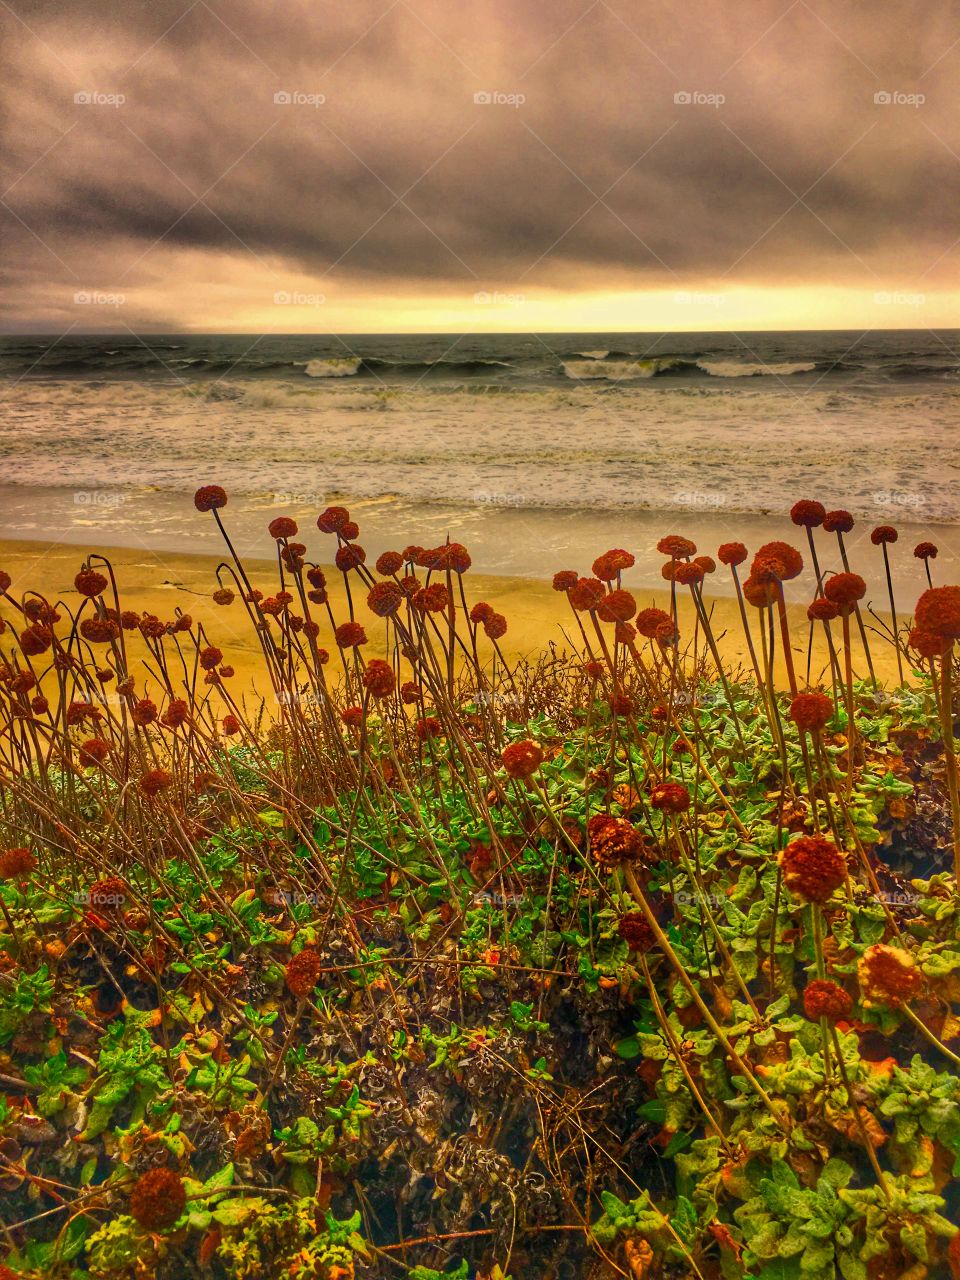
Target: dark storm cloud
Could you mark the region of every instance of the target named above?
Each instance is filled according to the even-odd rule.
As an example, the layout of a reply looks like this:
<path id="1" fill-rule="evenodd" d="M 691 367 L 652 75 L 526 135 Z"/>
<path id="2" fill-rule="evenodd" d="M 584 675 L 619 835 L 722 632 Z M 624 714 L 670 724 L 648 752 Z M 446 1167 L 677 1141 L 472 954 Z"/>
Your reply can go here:
<path id="1" fill-rule="evenodd" d="M 15 1 L 3 18 L 10 63 L 4 81 L 6 209 L 1 208 L 12 289 L 4 313 L 11 324 L 49 308 L 51 291 L 90 277 L 133 285 L 152 279 L 170 251 L 191 251 L 324 280 L 461 286 L 481 278 L 582 288 L 603 284 L 633 288 L 711 279 L 736 283 L 855 282 L 874 289 L 892 270 L 932 284 L 954 272 L 960 141 L 953 104 L 960 50 L 948 3 L 885 4 L 703 0 L 675 3 L 407 0 L 327 4 L 233 0 L 51 4 Z"/>

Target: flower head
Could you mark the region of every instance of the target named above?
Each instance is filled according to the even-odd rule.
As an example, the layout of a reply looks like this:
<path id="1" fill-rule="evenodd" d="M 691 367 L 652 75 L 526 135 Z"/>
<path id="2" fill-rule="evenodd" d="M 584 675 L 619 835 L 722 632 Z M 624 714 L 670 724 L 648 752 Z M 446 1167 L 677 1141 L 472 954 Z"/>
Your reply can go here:
<path id="1" fill-rule="evenodd" d="M 357 568 L 364 563 L 366 556 L 365 550 L 357 544 L 351 543 L 339 546 L 335 556 L 335 564 L 340 571 L 345 573 Z"/>
<path id="2" fill-rule="evenodd" d="M 305 947 L 290 959 L 285 967 L 285 979 L 286 985 L 293 995 L 300 999 L 306 999 L 314 990 L 320 978 L 323 968 L 322 958 L 314 948 Z"/>
<path id="3" fill-rule="evenodd" d="M 296 536 L 298 532 L 298 526 L 296 521 L 289 517 L 279 516 L 270 522 L 268 528 L 271 537 L 278 540 L 283 539 L 289 539 Z"/>
<path id="4" fill-rule="evenodd" d="M 236 594 L 229 588 L 220 588 L 213 592 L 212 598 L 213 602 L 219 606 L 227 606 L 233 603 Z"/>
<path id="5" fill-rule="evenodd" d="M 917 602 L 914 613 L 915 626 L 922 631 L 932 633 L 950 640 L 960 639 L 960 588 L 954 585 L 929 589 L 922 594 Z"/>
<path id="6" fill-rule="evenodd" d="M 844 883 L 847 873 L 847 866 L 845 857 L 832 841 L 820 836 L 802 836 L 789 843 L 780 855 L 780 865 L 782 869 L 784 882 L 793 893 L 809 902 L 820 903 L 826 902 L 837 888 Z"/>
<path id="7" fill-rule="evenodd" d="M 592 857 L 603 869 L 609 869 L 625 863 L 643 860 L 647 854 L 647 846 L 639 832 L 627 819 L 598 813 L 589 819 L 587 826 L 588 841 Z"/>
<path id="8" fill-rule="evenodd" d="M 36 867 L 37 861 L 35 854 L 29 849 L 25 847 L 16 847 L 3 850 L 0 854 L 0 880 L 26 880 Z"/>
<path id="9" fill-rule="evenodd" d="M 478 601 L 472 606 L 469 616 L 471 621 L 476 624 L 482 624 L 486 622 L 495 615 L 495 611 L 491 605 L 484 601 Z"/>
<path id="10" fill-rule="evenodd" d="M 928 541 L 921 541 L 914 549 L 913 553 L 914 557 L 925 561 L 931 559 L 935 559 L 938 554 L 938 549 L 936 545 Z"/>
<path id="11" fill-rule="evenodd" d="M 94 737 L 83 742 L 79 749 L 79 759 L 82 766 L 91 768 L 100 766 L 106 761 L 110 754 L 110 744 L 102 738 Z"/>
<path id="12" fill-rule="evenodd" d="M 172 786 L 173 780 L 170 774 L 165 770 L 158 768 L 146 772 L 139 778 L 139 786 L 142 792 L 149 797 L 155 796 Z"/>
<path id="13" fill-rule="evenodd" d="M 150 1232 L 162 1232 L 172 1227 L 184 1212 L 186 1205 L 186 1191 L 182 1180 L 176 1172 L 171 1169 L 162 1167 L 149 1170 L 139 1177 L 133 1187 L 130 1198 L 130 1214 L 141 1227 Z"/>
<path id="14" fill-rule="evenodd" d="M 716 562 L 710 555 L 700 555 L 695 557 L 693 563 L 701 568 L 705 576 L 716 572 Z"/>
<path id="15" fill-rule="evenodd" d="M 363 684 L 373 697 L 380 699 L 389 697 L 393 694 L 396 687 L 396 678 L 393 669 L 389 663 L 382 659 L 372 659 L 367 665 L 363 674 Z"/>
<path id="16" fill-rule="evenodd" d="M 195 493 L 194 500 L 196 509 L 201 512 L 219 509 L 227 504 L 227 492 L 219 485 L 208 485 L 200 488 Z"/>
<path id="17" fill-rule="evenodd" d="M 825 597 L 818 597 L 808 606 L 807 613 L 809 621 L 832 621 L 839 616 L 840 611 L 837 605 Z"/>
<path id="18" fill-rule="evenodd" d="M 214 646 L 207 646 L 199 653 L 199 665 L 205 670 L 209 671 L 215 668 L 222 662 L 223 654 L 221 650 Z"/>
<path id="19" fill-rule="evenodd" d="M 789 715 L 800 730 L 812 733 L 820 732 L 834 715 L 834 705 L 830 697 L 818 692 L 799 693 L 791 702 Z"/>
<path id="20" fill-rule="evenodd" d="M 573 570 L 562 570 L 554 574 L 552 582 L 553 589 L 558 592 L 567 592 L 576 586 L 580 576 Z"/>
<path id="21" fill-rule="evenodd" d="M 637 608 L 635 599 L 629 592 L 623 589 L 616 589 L 605 596 L 597 607 L 597 616 L 604 622 L 627 622 L 635 615 Z"/>
<path id="22" fill-rule="evenodd" d="M 626 942 L 630 950 L 639 954 L 647 954 L 656 944 L 656 936 L 642 912 L 632 912 L 619 918 L 617 925 L 617 931 L 621 939 Z"/>
<path id="23" fill-rule="evenodd" d="M 376 582 L 368 593 L 367 600 L 368 606 L 374 614 L 380 617 L 389 617 L 396 613 L 404 600 L 404 594 L 400 586 L 392 581 Z"/>
<path id="24" fill-rule="evenodd" d="M 483 626 L 484 631 L 488 638 L 495 641 L 501 638 L 506 634 L 507 628 L 507 621 L 504 615 L 495 612 L 491 617 L 484 621 Z"/>
<path id="25" fill-rule="evenodd" d="M 337 533 L 350 521 L 349 512 L 346 508 L 335 506 L 330 506 L 317 518 L 317 527 L 321 532 L 330 533 Z"/>
<path id="26" fill-rule="evenodd" d="M 691 557 L 696 554 L 696 545 L 690 540 L 680 535 L 668 535 L 658 541 L 656 549 L 662 554 L 667 555 L 675 559 Z"/>
<path id="27" fill-rule="evenodd" d="M 870 536 L 872 544 L 876 546 L 889 543 L 895 543 L 898 539 L 898 532 L 893 526 L 885 525 L 880 525 L 873 529 Z"/>
<path id="28" fill-rule="evenodd" d="M 81 637 L 92 644 L 107 644 L 119 637 L 121 630 L 120 624 L 112 618 L 106 617 L 90 617 L 81 622 L 79 630 Z"/>
<path id="29" fill-rule="evenodd" d="M 640 611 L 635 618 L 635 624 L 638 632 L 648 638 L 654 638 L 657 634 L 660 627 L 665 623 L 672 625 L 672 620 L 669 614 L 658 608 L 651 607 Z"/>
<path id="30" fill-rule="evenodd" d="M 723 564 L 734 567 L 740 565 L 747 559 L 748 553 L 746 546 L 739 542 L 723 543 L 718 549 L 717 557 Z"/>
<path id="31" fill-rule="evenodd" d="M 908 641 L 910 645 L 920 657 L 930 659 L 943 657 L 950 644 L 950 639 L 936 633 L 923 631 L 915 626 L 909 633 Z"/>
<path id="32" fill-rule="evenodd" d="M 685 811 L 690 807 L 691 799 L 688 789 L 680 783 L 664 782 L 655 785 L 650 792 L 650 803 L 652 807 L 663 812 L 673 813 L 677 814 Z"/>
<path id="33" fill-rule="evenodd" d="M 504 750 L 501 757 L 504 769 L 510 778 L 523 780 L 529 779 L 538 769 L 544 758 L 543 750 L 537 743 L 531 740 L 523 740 L 509 745 Z"/>
<path id="34" fill-rule="evenodd" d="M 794 524 L 802 527 L 811 528 L 817 527 L 823 524 L 827 513 L 823 504 L 815 500 L 800 500 L 793 505 L 790 513 L 791 519 Z"/>
<path id="35" fill-rule="evenodd" d="M 760 547 L 755 557 L 750 575 L 759 579 L 769 576 L 774 576 L 780 581 L 787 581 L 798 577 L 803 568 L 803 561 L 799 551 L 783 541 L 771 541 Z"/>
<path id="36" fill-rule="evenodd" d="M 821 979 L 816 979 L 807 983 L 803 993 L 803 1006 L 807 1018 L 816 1021 L 825 1016 L 831 1023 L 847 1018 L 853 1009 L 853 999 L 843 988 L 833 981 Z"/>
<path id="37" fill-rule="evenodd" d="M 598 578 L 578 578 L 577 584 L 568 591 L 568 598 L 573 609 L 579 612 L 583 612 L 595 609 L 604 598 L 604 586 Z"/>
<path id="38" fill-rule="evenodd" d="M 423 613 L 433 613 L 442 612 L 448 607 L 450 599 L 446 585 L 442 582 L 436 582 L 417 591 L 412 598 L 411 602 L 414 608 Z"/>
<path id="39" fill-rule="evenodd" d="M 864 579 L 857 574 L 850 572 L 836 573 L 824 583 L 824 593 L 828 600 L 837 605 L 841 613 L 849 613 L 860 599 L 866 595 L 866 585 Z"/>
<path id="40" fill-rule="evenodd" d="M 853 529 L 855 522 L 851 512 L 842 509 L 826 512 L 823 522 L 823 527 L 826 532 L 848 533 Z"/>
<path id="41" fill-rule="evenodd" d="M 703 566 L 696 561 L 676 563 L 673 572 L 673 578 L 678 584 L 694 586 L 702 583 L 705 572 Z"/>
<path id="42" fill-rule="evenodd" d="M 108 580 L 103 574 L 91 569 L 84 569 L 77 574 L 74 582 L 75 588 L 79 594 L 91 598 L 101 595 L 106 589 L 108 585 Z"/>
<path id="43" fill-rule="evenodd" d="M 368 641 L 363 627 L 355 621 L 340 624 L 335 631 L 335 639 L 339 648 L 343 649 L 360 647 Z"/>
<path id="44" fill-rule="evenodd" d="M 403 557 L 399 552 L 390 550 L 382 553 L 378 558 L 375 565 L 377 572 L 382 576 L 386 577 L 394 575 L 399 572 L 402 567 L 404 562 Z"/>
<path id="45" fill-rule="evenodd" d="M 607 582 L 615 580 L 622 571 L 632 567 L 635 563 L 635 557 L 630 553 L 622 549 L 613 549 L 604 553 L 595 560 L 592 567 L 593 575 L 602 581 Z"/>
<path id="46" fill-rule="evenodd" d="M 867 948 L 858 963 L 858 978 L 865 997 L 870 1003 L 897 1004 L 917 994 L 923 986 L 923 975 L 913 956 L 904 949 L 879 943 Z"/>

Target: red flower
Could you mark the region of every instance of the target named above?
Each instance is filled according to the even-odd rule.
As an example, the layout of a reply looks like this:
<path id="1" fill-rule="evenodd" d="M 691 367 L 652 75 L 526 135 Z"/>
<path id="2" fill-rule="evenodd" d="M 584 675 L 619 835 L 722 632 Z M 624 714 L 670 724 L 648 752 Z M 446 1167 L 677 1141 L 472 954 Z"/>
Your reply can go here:
<path id="1" fill-rule="evenodd" d="M 367 597 L 368 606 L 374 614 L 380 617 L 389 617 L 396 613 L 403 602 L 404 594 L 398 584 L 392 581 L 377 582 L 370 590 Z"/>
<path id="2" fill-rule="evenodd" d="M 127 899 L 127 886 L 123 880 L 116 876 L 110 876 L 99 879 L 92 884 L 87 894 L 87 903 L 101 913 L 115 914 L 123 908 Z"/>
<path id="3" fill-rule="evenodd" d="M 495 611 L 489 603 L 483 601 L 479 601 L 471 608 L 469 616 L 471 621 L 476 624 L 480 624 L 485 623 L 495 616 Z"/>
<path id="4" fill-rule="evenodd" d="M 399 572 L 403 565 L 403 557 L 399 552 L 393 551 L 386 551 L 379 556 L 375 566 L 378 573 L 383 576 L 392 576 Z"/>
<path id="5" fill-rule="evenodd" d="M 139 619 L 138 628 L 144 637 L 150 639 L 161 639 L 166 633 L 166 624 L 162 622 L 154 615 L 144 615 Z"/>
<path id="6" fill-rule="evenodd" d="M 626 622 L 634 616 L 637 610 L 635 598 L 627 591 L 622 589 L 617 589 L 604 596 L 597 608 L 597 616 L 604 622 Z"/>
<path id="7" fill-rule="evenodd" d="M 721 545 L 718 549 L 718 559 L 726 565 L 735 567 L 741 564 L 747 559 L 748 553 L 746 546 L 739 542 L 729 542 Z"/>
<path id="8" fill-rule="evenodd" d="M 142 698 L 136 702 L 131 712 L 131 718 L 138 727 L 146 727 L 157 719 L 158 712 L 156 704 L 150 698 Z"/>
<path id="9" fill-rule="evenodd" d="M 37 860 L 35 854 L 26 847 L 15 847 L 3 850 L 0 854 L 0 879 L 7 880 L 25 880 L 37 866 Z"/>
<path id="10" fill-rule="evenodd" d="M 552 582 L 553 589 L 558 592 L 567 592 L 577 585 L 580 576 L 573 570 L 563 570 L 554 574 Z"/>
<path id="11" fill-rule="evenodd" d="M 52 645 L 53 635 L 49 627 L 34 624 L 24 629 L 21 633 L 19 639 L 19 645 L 25 656 L 37 656 L 45 652 Z"/>
<path id="12" fill-rule="evenodd" d="M 831 1023 L 847 1018 L 853 1009 L 853 999 L 843 988 L 833 981 L 817 979 L 807 983 L 803 993 L 804 1012 L 809 1019 L 816 1021 L 825 1016 Z"/>
<path id="13" fill-rule="evenodd" d="M 637 708 L 635 700 L 629 695 L 623 692 L 619 692 L 612 695 L 609 700 L 610 709 L 614 716 L 631 716 L 636 714 Z"/>
<path id="14" fill-rule="evenodd" d="M 581 612 L 595 609 L 604 597 L 604 588 L 599 579 L 581 577 L 568 593 L 568 598 L 574 610 Z"/>
<path id="15" fill-rule="evenodd" d="M 284 539 L 289 539 L 295 537 L 298 532 L 298 526 L 296 521 L 289 517 L 279 516 L 270 522 L 268 529 L 270 536 L 277 540 Z"/>
<path id="16" fill-rule="evenodd" d="M 672 620 L 669 614 L 658 608 L 647 608 L 638 613 L 635 620 L 635 624 L 639 633 L 648 638 L 654 638 L 657 634 L 659 628 L 665 623 L 672 625 Z"/>
<path id="17" fill-rule="evenodd" d="M 424 548 L 415 544 L 411 544 L 406 547 L 402 553 L 404 561 L 415 564 L 419 562 L 424 555 Z"/>
<path id="18" fill-rule="evenodd" d="M 358 525 L 355 521 L 349 520 L 341 526 L 339 533 L 340 537 L 347 541 L 354 541 L 359 535 L 360 530 Z"/>
<path id="19" fill-rule="evenodd" d="M 104 644 L 109 643 L 119 637 L 121 630 L 120 624 L 111 618 L 105 617 L 93 617 L 82 620 L 79 631 L 82 638 L 93 644 L 100 643 Z"/>
<path id="20" fill-rule="evenodd" d="M 316 566 L 311 566 L 306 575 L 308 581 L 312 587 L 319 590 L 326 586 L 326 579 L 323 570 Z"/>
<path id="21" fill-rule="evenodd" d="M 12 583 L 11 575 L 5 571 L 0 570 L 0 594 L 6 594 L 8 591 Z"/>
<path id="22" fill-rule="evenodd" d="M 683 562 L 675 564 L 673 575 L 675 581 L 682 585 L 698 585 L 702 582 L 704 575 L 704 568 L 695 561 L 690 562 Z"/>
<path id="23" fill-rule="evenodd" d="M 285 565 L 290 571 L 295 573 L 303 568 L 306 549 L 305 543 L 291 542 L 281 548 L 280 555 Z"/>
<path id="24" fill-rule="evenodd" d="M 525 740 L 508 745 L 504 750 L 501 757 L 504 768 L 509 777 L 522 780 L 530 778 L 538 769 L 544 758 L 544 753 L 536 742 L 529 740 Z"/>
<path id="25" fill-rule="evenodd" d="M 498 640 L 507 632 L 507 621 L 503 614 L 495 613 L 483 623 L 483 628 L 487 637 L 493 640 Z"/>
<path id="26" fill-rule="evenodd" d="M 697 549 L 695 543 L 680 535 L 667 535 L 657 543 L 657 550 L 662 554 L 670 556 L 675 559 L 690 557 L 695 555 Z"/>
<path id="27" fill-rule="evenodd" d="M 440 571 L 445 571 L 449 570 L 459 575 L 464 573 L 470 568 L 472 561 L 467 549 L 461 543 L 453 542 L 437 548 L 433 555 L 433 563 L 431 567 Z"/>
<path id="28" fill-rule="evenodd" d="M 330 506 L 317 518 L 317 526 L 320 531 L 326 533 L 337 533 L 350 521 L 349 513 L 346 508 L 335 506 Z"/>
<path id="29" fill-rule="evenodd" d="M 826 532 L 846 533 L 851 531 L 855 523 L 854 519 L 850 512 L 842 509 L 826 512 L 823 522 L 823 527 Z"/>
<path id="30" fill-rule="evenodd" d="M 199 664 L 205 670 L 212 670 L 222 662 L 223 654 L 221 650 L 214 646 L 208 646 L 201 651 L 199 657 Z"/>
<path id="31" fill-rule="evenodd" d="M 406 597 L 411 598 L 420 588 L 420 580 L 414 575 L 406 575 L 400 582 L 401 589 Z"/>
<path id="32" fill-rule="evenodd" d="M 617 931 L 621 939 L 626 942 L 630 950 L 639 954 L 646 954 L 656 945 L 656 936 L 642 912 L 634 912 L 623 916 L 618 920 Z"/>
<path id="33" fill-rule="evenodd" d="M 338 548 L 335 558 L 336 567 L 343 572 L 347 572 L 358 567 L 366 560 L 365 550 L 357 544 L 345 544 Z"/>
<path id="34" fill-rule="evenodd" d="M 139 1177 L 132 1190 L 130 1200 L 130 1214 L 141 1227 L 152 1233 L 164 1231 L 172 1227 L 184 1212 L 186 1205 L 186 1192 L 181 1178 L 170 1168 L 153 1168 Z"/>
<path id="35" fill-rule="evenodd" d="M 592 568 L 593 574 L 599 579 L 605 582 L 613 581 L 622 571 L 631 567 L 635 564 L 635 557 L 630 553 L 622 549 L 613 549 L 603 554 L 594 561 Z"/>
<path id="36" fill-rule="evenodd" d="M 79 759 L 82 766 L 87 767 L 96 767 L 103 764 L 110 754 L 110 744 L 101 738 L 96 737 L 87 740 L 80 745 L 79 752 Z"/>
<path id="37" fill-rule="evenodd" d="M 396 680 L 394 672 L 389 663 L 381 659 L 372 659 L 366 666 L 363 676 L 363 683 L 366 689 L 376 698 L 386 698 L 392 695 L 396 687 Z"/>
<path id="38" fill-rule="evenodd" d="M 915 627 L 911 631 L 908 638 L 910 645 L 920 657 L 930 659 L 942 657 L 949 646 L 950 642 L 948 638 L 931 632 L 927 632 Z"/>
<path id="39" fill-rule="evenodd" d="M 368 642 L 363 626 L 354 621 L 341 624 L 335 629 L 335 639 L 338 647 L 342 649 L 358 647 Z"/>
<path id="40" fill-rule="evenodd" d="M 784 882 L 793 893 L 809 902 L 822 903 L 827 901 L 832 894 L 846 880 L 847 866 L 845 857 L 832 841 L 820 836 L 802 836 L 788 844 L 781 854 L 780 859 Z"/>
<path id="41" fill-rule="evenodd" d="M 292 994 L 300 999 L 306 999 L 315 989 L 323 970 L 322 956 L 313 948 L 305 947 L 290 959 L 285 967 L 285 982 Z"/>
<path id="42" fill-rule="evenodd" d="M 138 629 L 140 621 L 140 616 L 137 612 L 130 610 L 122 611 L 120 618 L 122 629 L 127 631 Z"/>
<path id="43" fill-rule="evenodd" d="M 400 690 L 402 702 L 406 705 L 411 705 L 419 701 L 422 697 L 422 690 L 420 685 L 412 681 L 408 681 L 403 684 Z"/>
<path id="44" fill-rule="evenodd" d="M 930 588 L 922 594 L 916 604 L 914 621 L 917 629 L 952 640 L 960 639 L 960 587 L 954 586 Z"/>
<path id="45" fill-rule="evenodd" d="M 693 563 L 699 566 L 702 570 L 704 575 L 712 574 L 716 569 L 716 563 L 713 558 L 708 555 L 701 555 L 694 558 Z"/>
<path id="46" fill-rule="evenodd" d="M 653 808 L 661 811 L 678 814 L 685 811 L 690 807 L 691 799 L 688 789 L 681 784 L 670 782 L 655 784 L 650 793 L 650 803 Z"/>
<path id="47" fill-rule="evenodd" d="M 871 946 L 864 952 L 858 965 L 858 976 L 864 996 L 872 1003 L 897 1004 L 917 994 L 923 986 L 924 978 L 912 955 L 901 948 L 878 943 Z"/>
<path id="48" fill-rule="evenodd" d="M 241 724 L 237 717 L 231 714 L 227 714 L 222 721 L 222 728 L 225 735 L 230 736 L 238 734 L 241 730 Z"/>
<path id="49" fill-rule="evenodd" d="M 67 725 L 76 725 L 81 724 L 87 719 L 98 721 L 102 718 L 102 714 L 91 702 L 80 700 L 70 702 L 66 714 Z"/>
<path id="50" fill-rule="evenodd" d="M 771 574 L 781 581 L 787 581 L 798 577 L 803 568 L 803 561 L 799 552 L 787 543 L 780 541 L 772 541 L 761 546 L 756 555 L 750 574 L 759 580 Z"/>
<path id="51" fill-rule="evenodd" d="M 161 723 L 166 727 L 172 729 L 179 728 L 189 717 L 189 708 L 187 702 L 182 699 L 173 699 L 168 704 L 161 718 Z"/>
<path id="52" fill-rule="evenodd" d="M 645 859 L 648 853 L 647 846 L 637 829 L 626 819 L 605 814 L 599 814 L 590 818 L 587 824 L 587 832 L 590 850 L 595 861 L 604 869 L 615 867 L 625 862 L 633 862 Z"/>
<path id="53" fill-rule="evenodd" d="M 106 589 L 108 585 L 108 579 L 102 574 L 91 569 L 80 570 L 75 579 L 75 588 L 79 594 L 91 598 L 101 595 Z"/>
<path id="54" fill-rule="evenodd" d="M 223 508 L 227 503 L 227 495 L 224 489 L 216 484 L 200 487 L 195 493 L 194 500 L 196 509 L 201 512 Z"/>
<path id="55" fill-rule="evenodd" d="M 233 603 L 235 596 L 234 592 L 228 588 L 220 588 L 213 593 L 212 598 L 213 602 L 219 606 L 227 606 Z"/>
<path id="56" fill-rule="evenodd" d="M 154 769 L 143 774 L 139 780 L 139 786 L 145 795 L 152 797 L 172 786 L 173 779 L 169 773 L 162 769 Z"/>
<path id="57" fill-rule="evenodd" d="M 817 692 L 800 693 L 792 700 L 790 708 L 790 717 L 800 730 L 812 733 L 821 731 L 833 716 L 834 706 L 830 696 Z"/>
<path id="58" fill-rule="evenodd" d="M 866 595 L 866 585 L 864 579 L 855 573 L 843 572 L 834 575 L 825 582 L 824 589 L 824 595 L 832 602 L 840 608 L 841 613 L 850 611 L 860 599 Z"/>
<path id="59" fill-rule="evenodd" d="M 817 527 L 823 524 L 827 513 L 823 504 L 815 500 L 800 500 L 793 505 L 790 514 L 792 522 L 799 526 L 810 528 Z"/>
<path id="60" fill-rule="evenodd" d="M 824 597 L 818 597 L 808 606 L 807 613 L 808 619 L 812 621 L 831 621 L 837 618 L 840 612 L 839 607 L 830 600 Z"/>
<path id="61" fill-rule="evenodd" d="M 445 583 L 438 582 L 418 590 L 412 598 L 412 606 L 423 613 L 443 612 L 449 605 L 449 594 Z"/>
<path id="62" fill-rule="evenodd" d="M 344 724 L 350 728 L 358 728 L 363 722 L 363 709 L 359 706 L 351 706 L 343 710 L 341 714 L 341 718 Z"/>
<path id="63" fill-rule="evenodd" d="M 879 545 L 887 543 L 895 543 L 898 539 L 898 532 L 893 526 L 885 525 L 881 525 L 876 527 L 871 533 L 871 542 L 875 545 Z"/>
<path id="64" fill-rule="evenodd" d="M 778 597 L 776 578 L 756 578 L 751 570 L 751 574 L 743 583 L 743 594 L 748 603 L 757 608 L 765 607 L 774 603 Z"/>
<path id="65" fill-rule="evenodd" d="M 416 729 L 417 736 L 419 740 L 424 741 L 441 735 L 442 731 L 442 727 L 438 719 L 429 716 L 421 719 L 417 722 Z"/>
<path id="66" fill-rule="evenodd" d="M 936 545 L 928 541 L 921 541 L 914 549 L 913 553 L 914 557 L 925 561 L 929 559 L 935 559 L 938 553 L 938 549 Z"/>
<path id="67" fill-rule="evenodd" d="M 605 668 L 602 662 L 595 660 L 590 660 L 585 663 L 583 669 L 584 673 L 589 679 L 594 680 L 602 678 L 605 672 Z"/>

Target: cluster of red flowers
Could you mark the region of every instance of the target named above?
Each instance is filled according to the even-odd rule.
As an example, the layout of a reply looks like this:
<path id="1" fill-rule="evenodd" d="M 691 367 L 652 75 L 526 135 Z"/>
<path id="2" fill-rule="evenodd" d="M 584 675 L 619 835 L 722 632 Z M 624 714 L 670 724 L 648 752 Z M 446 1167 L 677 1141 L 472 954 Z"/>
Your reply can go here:
<path id="1" fill-rule="evenodd" d="M 7 848 L 0 853 L 0 880 L 24 880 L 33 872 L 37 864 L 36 856 L 32 851 L 24 847 Z"/>
<path id="2" fill-rule="evenodd" d="M 313 948 L 305 947 L 288 961 L 284 973 L 286 985 L 293 995 L 300 999 L 306 999 L 314 991 L 323 970 L 323 963 L 320 954 Z"/>
<path id="3" fill-rule="evenodd" d="M 155 1233 L 169 1230 L 182 1215 L 186 1207 L 186 1191 L 182 1180 L 176 1172 L 168 1168 L 162 1167 L 152 1169 L 141 1175 L 134 1184 L 130 1198 L 130 1214 L 142 1229 Z"/>
<path id="4" fill-rule="evenodd" d="M 833 1023 L 848 1018 L 853 1008 L 853 999 L 843 988 L 833 981 L 822 979 L 816 979 L 807 984 L 803 992 L 803 1005 L 806 1016 L 812 1020 L 818 1020 L 823 1016 Z"/>
<path id="5" fill-rule="evenodd" d="M 532 777 L 543 761 L 544 755 L 542 748 L 535 742 L 531 740 L 523 740 L 509 745 L 503 750 L 501 758 L 505 770 L 509 777 L 519 780 L 526 780 Z"/>
<path id="6" fill-rule="evenodd" d="M 650 803 L 653 808 L 663 812 L 677 814 L 685 811 L 690 807 L 691 799 L 688 789 L 680 783 L 662 782 L 652 788 L 650 794 Z"/>
<path id="7" fill-rule="evenodd" d="M 626 819 L 605 814 L 599 814 L 590 818 L 587 825 L 587 832 L 590 851 L 595 861 L 604 869 L 610 869 L 625 863 L 643 860 L 647 851 L 646 843 L 635 827 Z"/>
<path id="8" fill-rule="evenodd" d="M 656 935 L 642 912 L 633 912 L 618 918 L 617 931 L 621 939 L 626 942 L 630 950 L 638 954 L 646 954 L 656 945 Z"/>
<path id="9" fill-rule="evenodd" d="M 789 713 L 790 717 L 800 730 L 812 733 L 819 732 L 827 725 L 834 713 L 834 704 L 829 696 L 816 692 L 800 693 L 792 700 Z"/>
<path id="10" fill-rule="evenodd" d="M 860 960 L 858 967 L 858 978 L 865 998 L 872 1003 L 898 1004 L 918 994 L 924 985 L 923 974 L 912 955 L 901 948 L 879 943 L 867 948 Z"/>
<path id="11" fill-rule="evenodd" d="M 937 636 L 946 641 L 960 640 L 960 587 L 947 586 L 929 589 L 920 596 L 915 608 L 914 617 L 916 627 L 919 631 Z"/>
<path id="12" fill-rule="evenodd" d="M 866 583 L 860 575 L 850 572 L 843 572 L 832 575 L 824 584 L 824 596 L 838 608 L 841 614 L 850 612 L 866 594 Z"/>

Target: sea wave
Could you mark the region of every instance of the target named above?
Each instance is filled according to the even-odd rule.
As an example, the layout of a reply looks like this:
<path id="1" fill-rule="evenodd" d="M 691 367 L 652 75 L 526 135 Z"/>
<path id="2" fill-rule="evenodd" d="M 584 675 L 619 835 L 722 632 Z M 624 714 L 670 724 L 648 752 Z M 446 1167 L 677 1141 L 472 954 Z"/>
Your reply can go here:
<path id="1" fill-rule="evenodd" d="M 726 377 L 785 376 L 816 371 L 818 366 L 816 362 L 795 362 L 757 363 L 733 361 L 717 361 L 701 360 L 696 362 L 699 369 L 713 377 Z"/>

